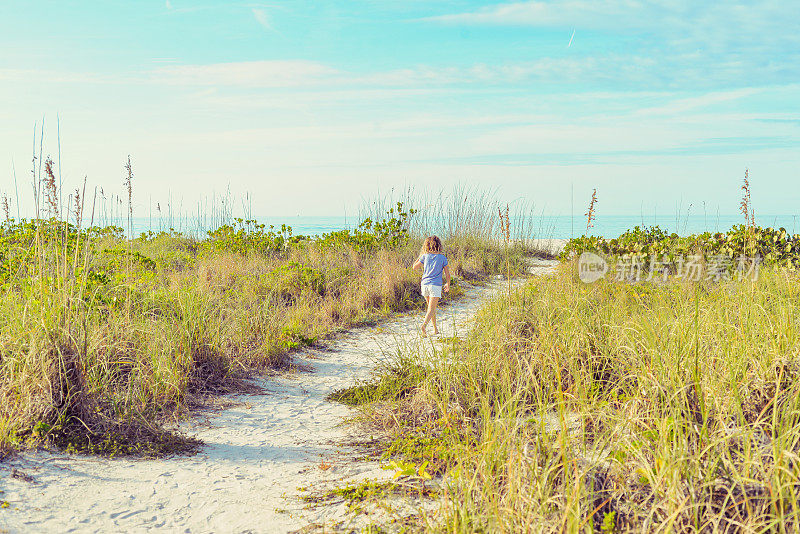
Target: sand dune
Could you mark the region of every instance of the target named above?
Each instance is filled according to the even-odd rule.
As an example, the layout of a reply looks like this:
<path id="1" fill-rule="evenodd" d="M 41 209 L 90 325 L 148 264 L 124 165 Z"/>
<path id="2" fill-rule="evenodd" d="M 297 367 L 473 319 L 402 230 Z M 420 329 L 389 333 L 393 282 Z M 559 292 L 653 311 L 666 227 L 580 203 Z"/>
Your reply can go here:
<path id="1" fill-rule="evenodd" d="M 352 461 L 354 451 L 343 445 L 353 430 L 340 423 L 353 412 L 348 407 L 324 400 L 329 393 L 369 377 L 376 364 L 397 348 L 398 344 L 428 344 L 416 334 L 420 314 L 404 315 L 376 327 L 355 330 L 336 339 L 327 350 L 311 350 L 296 354 L 296 363 L 311 370 L 258 380 L 266 394 L 233 397 L 234 404 L 225 410 L 201 412 L 181 426 L 182 430 L 203 440 L 206 444 L 196 456 L 152 460 L 110 459 L 40 452 L 26 453 L 0 465 L 3 476 L 3 497 L 11 506 L 0 512 L 0 526 L 11 532 L 142 532 L 156 530 L 176 532 L 290 532 L 311 524 L 348 522 L 344 505 L 305 509 L 299 489 L 361 478 L 388 478 L 390 474 L 380 469 L 376 462 Z M 469 288 L 466 297 L 439 311 L 443 334 L 465 333 L 477 307 L 504 284 Z M 550 262 L 542 262 L 533 269 L 549 269 Z"/>

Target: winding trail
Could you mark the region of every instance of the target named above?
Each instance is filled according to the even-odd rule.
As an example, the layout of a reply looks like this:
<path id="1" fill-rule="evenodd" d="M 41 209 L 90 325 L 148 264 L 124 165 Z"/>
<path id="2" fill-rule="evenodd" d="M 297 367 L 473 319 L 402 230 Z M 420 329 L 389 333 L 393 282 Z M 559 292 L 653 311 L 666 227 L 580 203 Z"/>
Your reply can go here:
<path id="1" fill-rule="evenodd" d="M 344 505 L 307 510 L 300 498 L 301 488 L 361 477 L 387 477 L 374 462 L 352 461 L 353 450 L 344 445 L 355 431 L 340 423 L 353 412 L 348 407 L 324 399 L 331 392 L 368 378 L 376 365 L 403 346 L 426 342 L 417 335 L 418 312 L 390 320 L 377 327 L 356 329 L 335 339 L 327 349 L 305 351 L 295 355 L 295 362 L 306 371 L 257 380 L 265 394 L 236 396 L 234 405 L 224 410 L 201 412 L 180 426 L 181 430 L 206 442 L 198 455 L 154 460 L 111 459 L 31 451 L 0 464 L 0 501 L 6 500 L 10 507 L 0 510 L 0 532 L 146 532 L 150 531 L 187 532 L 293 532 L 312 525 L 342 520 L 346 514 Z M 454 335 L 468 330 L 477 308 L 505 284 L 469 288 L 465 297 L 439 310 L 443 336 Z M 530 267 L 533 274 L 549 273 L 554 262 L 538 261 Z"/>

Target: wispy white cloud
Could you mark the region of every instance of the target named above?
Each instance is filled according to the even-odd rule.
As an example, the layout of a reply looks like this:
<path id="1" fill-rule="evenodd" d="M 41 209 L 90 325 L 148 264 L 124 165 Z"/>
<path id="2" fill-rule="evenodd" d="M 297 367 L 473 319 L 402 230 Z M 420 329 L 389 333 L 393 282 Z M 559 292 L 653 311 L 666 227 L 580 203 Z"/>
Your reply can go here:
<path id="1" fill-rule="evenodd" d="M 4 69 L 0 68 L 0 80 L 12 82 L 19 82 L 27 84 L 55 84 L 59 83 L 76 84 L 88 83 L 89 84 L 105 84 L 128 83 L 135 82 L 135 78 L 128 76 L 113 76 L 101 73 L 94 72 L 63 70 L 29 69 Z"/>
<path id="2" fill-rule="evenodd" d="M 587 161 L 602 162 L 662 161 L 677 154 L 699 157 L 723 153 L 751 154 L 769 149 L 784 150 L 796 143 L 800 130 L 793 124 L 759 124 L 760 117 L 723 113 L 687 116 L 679 113 L 671 117 L 664 115 L 645 120 L 628 113 L 565 119 L 565 115 L 488 115 L 480 113 L 466 116 L 455 109 L 447 109 L 435 114 L 411 113 L 402 117 L 361 117 L 357 120 L 312 122 L 208 132 L 196 132 L 180 140 L 188 146 L 215 146 L 218 151 L 235 147 L 270 152 L 271 164 L 290 167 L 336 166 L 341 165 L 354 167 L 400 165 L 425 161 L 438 164 L 465 163 L 536 166 L 553 163 L 560 165 L 585 165 Z M 316 155 L 312 160 L 302 157 L 310 152 Z"/>
<path id="3" fill-rule="evenodd" d="M 750 88 L 739 89 L 724 91 L 717 91 L 690 97 L 673 99 L 662 105 L 638 109 L 635 113 L 638 115 L 671 115 L 689 112 L 709 107 L 715 105 L 730 102 L 761 93 L 764 89 Z"/>
<path id="4" fill-rule="evenodd" d="M 594 81 L 618 78 L 624 71 L 630 79 L 642 65 L 650 64 L 651 60 L 647 58 L 612 57 L 608 58 L 545 59 L 537 61 L 499 65 L 481 63 L 463 67 L 449 66 L 433 67 L 424 65 L 408 68 L 361 73 L 341 70 L 319 62 L 300 60 L 275 60 L 222 63 L 202 65 L 182 65 L 162 67 L 153 71 L 150 76 L 151 81 L 180 85 L 255 88 L 273 88 L 292 87 L 312 89 L 381 88 L 427 88 L 463 85 L 491 85 L 539 82 L 569 83 L 589 79 Z"/>
<path id="5" fill-rule="evenodd" d="M 731 2 L 698 2 L 693 0 L 554 0 L 546 2 L 535 0 L 521 2 L 501 3 L 471 11 L 429 17 L 421 20 L 450 25 L 503 26 L 520 26 L 588 29 L 612 32 L 620 36 L 635 33 L 645 33 L 658 37 L 652 46 L 668 45 L 686 50 L 702 50 L 707 53 L 720 53 L 734 51 L 753 53 L 773 52 L 780 55 L 788 53 L 797 54 L 800 43 L 800 17 L 788 16 L 797 10 L 796 0 L 735 0 Z"/>
<path id="6" fill-rule="evenodd" d="M 172 2 L 171 4 L 170 0 L 166 0 L 165 3 L 165 5 L 166 9 L 171 10 L 173 9 Z"/>
<path id="7" fill-rule="evenodd" d="M 585 27 L 607 26 L 620 23 L 620 17 L 636 19 L 634 12 L 642 10 L 642 2 L 634 1 L 621 2 L 614 0 L 557 0 L 552 2 L 534 1 L 498 4 L 481 8 L 475 11 L 430 17 L 425 20 L 449 24 L 466 25 L 490 25 L 535 26 L 543 27 L 563 25 Z"/>
<path id="8" fill-rule="evenodd" d="M 350 92 L 354 94 L 369 92 L 388 97 L 404 94 L 425 94 L 437 91 L 465 92 L 522 91 L 534 90 L 538 94 L 555 90 L 578 94 L 585 91 L 596 93 L 603 91 L 701 91 L 725 96 L 720 98 L 740 98 L 752 86 L 786 86 L 782 79 L 791 71 L 800 77 L 800 65 L 768 64 L 761 66 L 757 76 L 743 72 L 742 62 L 735 57 L 715 62 L 712 70 L 691 55 L 676 55 L 657 58 L 644 55 L 604 55 L 560 58 L 543 58 L 531 61 L 499 64 L 483 63 L 461 66 L 438 66 L 420 65 L 407 68 L 361 72 L 341 69 L 322 62 L 306 60 L 269 60 L 200 64 L 175 64 L 175 58 L 153 58 L 152 63 L 161 65 L 151 71 L 112 76 L 100 73 L 35 69 L 0 69 L 0 80 L 19 82 L 106 84 L 157 84 L 183 86 L 192 89 L 217 88 L 221 91 L 255 92 L 262 89 L 294 88 L 317 93 L 335 93 Z M 689 101 L 681 105 L 695 105 Z"/>
<path id="9" fill-rule="evenodd" d="M 595 91 L 603 87 L 612 87 L 616 90 L 712 90 L 716 88 L 734 89 L 751 86 L 754 78 L 743 71 L 744 65 L 739 57 L 719 58 L 711 71 L 705 62 L 694 54 L 675 54 L 655 57 L 644 54 L 608 54 L 604 55 L 560 58 L 546 57 L 531 61 L 500 64 L 484 63 L 462 66 L 436 66 L 420 65 L 406 68 L 367 72 L 346 71 L 320 62 L 301 60 L 267 60 L 198 65 L 178 65 L 159 68 L 150 73 L 149 81 L 180 85 L 255 88 L 271 88 L 292 87 L 311 89 L 341 90 L 351 88 L 406 88 L 427 89 L 459 86 L 472 88 L 483 87 L 490 89 L 503 86 L 508 90 L 535 87 L 540 93 L 543 88 L 588 85 Z M 784 79 L 793 72 L 800 76 L 800 65 L 786 65 L 778 62 L 760 65 L 757 71 L 759 85 L 785 84 Z"/>
<path id="10" fill-rule="evenodd" d="M 337 70 L 318 62 L 302 60 L 266 60 L 256 61 L 221 63 L 202 65 L 185 65 L 165 67 L 154 70 L 149 78 L 154 81 L 178 85 L 201 86 L 222 86 L 275 88 L 284 87 L 296 87 L 316 85 L 338 74 Z"/>
<path id="11" fill-rule="evenodd" d="M 267 88 L 276 87 L 339 88 L 356 87 L 423 88 L 465 85 L 482 85 L 493 86 L 538 83 L 560 84 L 582 82 L 619 81 L 621 77 L 629 82 L 636 81 L 644 83 L 651 81 L 647 69 L 655 65 L 657 60 L 647 57 L 608 56 L 604 57 L 561 58 L 544 58 L 536 61 L 501 64 L 479 63 L 466 66 L 433 66 L 419 65 L 415 67 L 362 73 L 342 70 L 319 62 L 303 60 L 273 60 L 161 67 L 151 73 L 152 80 L 171 84 Z"/>
<path id="12" fill-rule="evenodd" d="M 252 8 L 252 12 L 256 20 L 261 26 L 270 31 L 274 31 L 272 20 L 269 14 L 266 10 L 259 8 Z"/>
<path id="13" fill-rule="evenodd" d="M 782 84 L 793 83 L 800 75 L 800 17 L 787 16 L 797 10 L 796 0 L 734 0 L 730 2 L 697 2 L 693 0 L 535 0 L 496 4 L 465 12 L 434 16 L 422 20 L 444 25 L 463 26 L 506 26 L 586 30 L 603 34 L 604 49 L 580 48 L 584 55 L 565 65 L 557 65 L 562 60 L 539 58 L 537 68 L 541 72 L 551 63 L 552 82 L 566 75 L 566 79 L 592 82 L 600 79 L 616 77 L 618 87 L 645 83 L 661 87 L 727 88 L 748 86 L 754 82 Z M 608 47 L 609 43 L 626 45 Z M 630 66 L 624 63 L 627 56 Z"/>

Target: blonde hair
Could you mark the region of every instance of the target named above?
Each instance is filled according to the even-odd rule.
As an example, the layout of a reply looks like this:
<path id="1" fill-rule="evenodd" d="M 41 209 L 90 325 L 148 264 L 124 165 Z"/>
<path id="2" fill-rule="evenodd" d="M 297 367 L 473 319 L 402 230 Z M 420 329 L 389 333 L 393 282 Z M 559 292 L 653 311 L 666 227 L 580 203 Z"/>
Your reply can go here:
<path id="1" fill-rule="evenodd" d="M 434 235 L 426 238 L 423 244 L 421 249 L 420 254 L 433 253 L 441 253 L 443 249 L 441 239 Z"/>

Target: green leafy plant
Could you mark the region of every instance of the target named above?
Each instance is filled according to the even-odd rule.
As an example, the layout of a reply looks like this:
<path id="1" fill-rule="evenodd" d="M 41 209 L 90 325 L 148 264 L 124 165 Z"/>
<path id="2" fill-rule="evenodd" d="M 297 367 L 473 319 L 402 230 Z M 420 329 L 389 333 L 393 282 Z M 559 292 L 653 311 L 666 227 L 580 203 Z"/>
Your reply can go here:
<path id="1" fill-rule="evenodd" d="M 729 231 L 722 233 L 714 233 L 706 232 L 682 237 L 674 233 L 669 234 L 657 226 L 649 227 L 636 227 L 611 240 L 596 236 L 584 236 L 572 239 L 567 242 L 560 256 L 563 261 L 573 258 L 586 251 L 624 258 L 635 256 L 643 258 L 653 257 L 672 262 L 679 256 L 698 254 L 708 257 L 715 256 L 723 256 L 733 259 L 743 256 L 759 256 L 765 264 L 773 264 L 794 270 L 800 266 L 800 234 L 790 235 L 785 228 L 757 227 L 741 225 L 734 225 Z"/>
<path id="2" fill-rule="evenodd" d="M 293 244 L 299 243 L 306 240 L 306 236 L 293 236 L 292 227 L 284 224 L 277 231 L 273 225 L 267 226 L 251 219 L 235 218 L 233 224 L 225 224 L 215 230 L 207 232 L 208 238 L 204 243 L 204 247 L 219 251 L 236 252 L 243 254 L 268 254 L 282 251 Z"/>
<path id="3" fill-rule="evenodd" d="M 400 460 L 393 460 L 381 468 L 387 470 L 394 471 L 393 479 L 404 477 L 421 480 L 429 480 L 432 478 L 430 473 L 426 472 L 429 462 L 425 461 L 418 465 Z"/>
<path id="4" fill-rule="evenodd" d="M 410 219 L 417 211 L 413 209 L 405 210 L 403 202 L 397 202 L 396 206 L 389 209 L 383 219 L 375 221 L 369 217 L 362 220 L 355 230 L 344 230 L 323 234 L 316 242 L 319 247 L 351 247 L 361 252 L 366 252 L 379 248 L 392 248 L 400 246 L 408 240 Z"/>
<path id="5" fill-rule="evenodd" d="M 605 513 L 602 521 L 601 528 L 601 532 L 605 534 L 613 534 L 616 530 L 616 511 L 610 511 L 612 512 Z"/>

